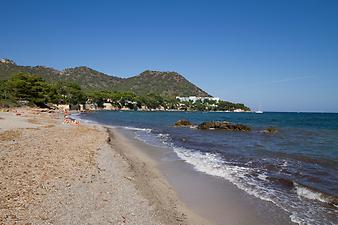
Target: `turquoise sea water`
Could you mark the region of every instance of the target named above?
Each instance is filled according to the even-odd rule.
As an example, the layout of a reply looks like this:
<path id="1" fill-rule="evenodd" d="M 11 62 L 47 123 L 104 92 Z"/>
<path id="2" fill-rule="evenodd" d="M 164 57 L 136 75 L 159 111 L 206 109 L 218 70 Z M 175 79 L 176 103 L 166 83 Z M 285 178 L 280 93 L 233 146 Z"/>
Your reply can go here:
<path id="1" fill-rule="evenodd" d="M 178 156 L 182 160 L 191 165 L 198 171 L 226 179 L 245 192 L 263 200 L 272 202 L 289 213 L 291 220 L 298 223 L 317 224 L 338 224 L 338 114 L 320 113 L 265 113 L 261 114 L 249 113 L 192 112 L 119 112 L 103 111 L 78 115 L 81 119 L 118 127 L 134 130 L 137 138 L 149 144 L 170 147 Z M 249 125 L 253 130 L 249 132 L 231 132 L 212 130 L 203 131 L 191 128 L 179 128 L 172 126 L 178 119 L 187 119 L 196 124 L 206 121 L 227 121 Z M 279 131 L 275 134 L 267 134 L 261 131 L 268 127 L 276 127 Z"/>

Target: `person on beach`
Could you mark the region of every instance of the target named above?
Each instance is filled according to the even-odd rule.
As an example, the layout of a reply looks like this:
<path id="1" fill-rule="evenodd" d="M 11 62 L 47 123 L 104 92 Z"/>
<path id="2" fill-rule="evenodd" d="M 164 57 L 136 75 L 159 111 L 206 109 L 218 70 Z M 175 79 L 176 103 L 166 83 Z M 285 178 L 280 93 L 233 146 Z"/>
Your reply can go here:
<path id="1" fill-rule="evenodd" d="M 68 110 L 66 109 L 64 109 L 64 117 L 68 116 L 69 114 Z"/>
<path id="2" fill-rule="evenodd" d="M 72 119 L 68 117 L 69 113 L 70 112 L 66 109 L 64 109 L 64 124 L 75 125 L 77 126 L 80 125 L 80 122 L 74 119 Z"/>

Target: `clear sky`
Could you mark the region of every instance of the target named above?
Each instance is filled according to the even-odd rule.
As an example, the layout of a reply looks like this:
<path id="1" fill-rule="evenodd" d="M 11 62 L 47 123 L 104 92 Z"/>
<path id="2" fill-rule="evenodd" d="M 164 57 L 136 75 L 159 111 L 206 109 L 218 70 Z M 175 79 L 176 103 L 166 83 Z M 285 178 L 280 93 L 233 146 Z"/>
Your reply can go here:
<path id="1" fill-rule="evenodd" d="M 210 0 L 200 1 L 169 0 L 165 1 L 130 0 L 110 1 L 14 1 L 0 0 L 0 19 L 1 23 L 0 44 L 0 58 L 5 57 L 10 58 L 22 65 L 45 65 L 60 69 L 82 65 L 88 66 L 103 72 L 124 77 L 135 75 L 146 69 L 168 71 L 177 71 L 209 93 L 227 100 L 244 103 L 256 110 L 259 106 L 265 111 L 331 111 L 338 112 L 338 1 L 319 0 L 215 1 Z"/>

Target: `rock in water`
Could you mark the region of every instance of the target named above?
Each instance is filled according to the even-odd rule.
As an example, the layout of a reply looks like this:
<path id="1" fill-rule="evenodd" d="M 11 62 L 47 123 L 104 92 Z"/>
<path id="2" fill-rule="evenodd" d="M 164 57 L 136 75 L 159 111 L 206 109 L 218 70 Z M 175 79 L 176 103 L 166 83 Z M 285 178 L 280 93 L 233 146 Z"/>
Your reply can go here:
<path id="1" fill-rule="evenodd" d="M 198 129 L 203 129 L 201 130 L 210 129 L 217 129 L 231 131 L 250 131 L 251 129 L 251 128 L 245 125 L 239 124 L 233 124 L 229 122 L 225 121 L 211 121 L 207 122 L 204 122 L 199 125 L 198 124 Z"/>
<path id="2" fill-rule="evenodd" d="M 177 122 L 176 120 L 175 126 L 179 127 L 186 126 L 192 126 L 193 125 L 190 121 L 186 120 L 178 120 Z"/>
<path id="3" fill-rule="evenodd" d="M 278 132 L 278 129 L 273 127 L 270 127 L 262 131 L 265 133 L 273 134 Z"/>

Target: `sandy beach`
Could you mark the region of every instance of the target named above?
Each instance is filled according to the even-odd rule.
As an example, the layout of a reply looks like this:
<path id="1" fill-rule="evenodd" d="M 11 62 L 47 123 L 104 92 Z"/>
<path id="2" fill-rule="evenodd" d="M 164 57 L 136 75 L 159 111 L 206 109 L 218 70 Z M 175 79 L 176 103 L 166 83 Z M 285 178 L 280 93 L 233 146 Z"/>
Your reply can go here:
<path id="1" fill-rule="evenodd" d="M 21 108 L 0 114 L 0 224 L 211 224 L 187 208 L 178 197 L 176 193 L 156 167 L 156 162 L 138 150 L 125 137 L 115 130 L 96 125 L 85 124 L 75 125 L 63 124 L 63 112 L 26 108 Z"/>

